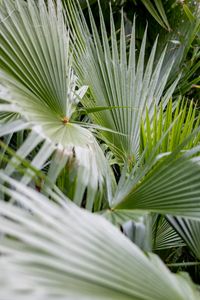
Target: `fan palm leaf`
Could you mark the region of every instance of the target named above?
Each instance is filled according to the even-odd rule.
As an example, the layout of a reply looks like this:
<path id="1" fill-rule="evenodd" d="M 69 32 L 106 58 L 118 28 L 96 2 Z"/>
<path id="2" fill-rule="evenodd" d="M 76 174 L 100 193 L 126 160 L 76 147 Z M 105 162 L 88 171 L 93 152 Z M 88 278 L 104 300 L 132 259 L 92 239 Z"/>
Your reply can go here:
<path id="1" fill-rule="evenodd" d="M 200 174 L 199 163 L 199 156 L 193 157 L 199 153 L 199 146 L 196 147 L 183 153 L 180 152 L 180 147 L 170 154 L 164 154 L 157 158 L 155 164 L 147 163 L 138 170 L 138 166 L 134 167 L 129 177 L 122 177 L 115 194 L 112 205 L 118 209 L 145 209 L 151 211 L 165 214 L 180 215 L 199 219 L 200 215 L 200 193 L 199 178 Z"/>
<path id="2" fill-rule="evenodd" d="M 177 217 L 167 216 L 167 220 L 168 219 L 170 223 L 192 251 L 194 253 L 198 260 L 200 260 L 200 222 L 197 220 L 192 220 L 185 218 Z"/>
<path id="3" fill-rule="evenodd" d="M 1 262 L 8 263 L 7 273 L 11 267 L 17 276 L 27 277 L 25 281 L 33 284 L 33 289 L 37 286 L 35 293 L 43 291 L 45 297 L 56 299 L 62 298 L 79 299 L 142 299 L 146 300 L 175 299 L 198 299 L 198 293 L 193 285 L 182 276 L 170 273 L 158 257 L 152 254 L 146 255 L 115 228 L 101 217 L 82 210 L 56 192 L 50 192 L 52 201 L 41 194 L 11 179 L 0 173 L 1 180 L 8 182 L 13 187 L 9 188 L 1 186 L 1 190 L 14 199 L 18 206 L 0 201 L 0 220 L 1 230 L 4 235 L 0 241 L 0 248 L 2 253 Z M 4 294 L 9 294 L 14 286 L 4 288 Z"/>
<path id="4" fill-rule="evenodd" d="M 136 49 L 135 26 L 135 18 L 133 24 L 130 45 L 129 49 L 127 49 L 123 16 L 121 22 L 119 48 L 118 45 L 112 11 L 110 15 L 110 37 L 106 30 L 103 14 L 99 5 L 100 27 L 100 35 L 99 33 L 90 7 L 88 6 L 92 35 L 83 16 L 74 2 L 69 1 L 67 5 L 69 21 L 71 24 L 75 40 L 77 41 L 75 49 L 75 62 L 77 73 L 83 83 L 89 86 L 94 100 L 93 106 L 114 107 L 119 107 L 119 109 L 93 114 L 93 119 L 95 123 L 110 129 L 124 134 L 124 136 L 116 136 L 109 132 L 103 132 L 101 135 L 110 146 L 115 154 L 119 159 L 126 160 L 127 156 L 131 160 L 137 159 L 138 155 L 140 140 L 140 120 L 145 114 L 146 106 L 149 110 L 152 118 L 153 112 L 153 107 L 159 103 L 162 97 L 164 108 L 169 100 L 178 82 L 179 76 L 165 93 L 164 91 L 173 63 L 168 66 L 164 76 L 160 76 L 165 54 L 165 49 L 161 55 L 155 67 L 155 56 L 157 44 L 157 39 L 153 47 L 146 66 L 145 53 L 147 30 L 145 31 L 140 51 Z M 83 104 L 92 106 L 92 102 L 85 100 Z"/>
<path id="5" fill-rule="evenodd" d="M 0 11 L 0 18 L 1 22 L 0 33 L 0 48 L 1 80 L 8 90 L 8 95 L 4 92 L 3 97 L 8 104 L 0 103 L 0 111 L 16 113 L 20 116 L 17 120 L 6 122 L 1 126 L 1 136 L 26 129 L 32 130 L 23 145 L 19 148 L 17 154 L 25 158 L 38 146 L 42 144 L 41 148 L 32 161 L 33 167 L 42 168 L 45 162 L 52 158 L 52 166 L 49 171 L 50 180 L 55 181 L 69 157 L 77 157 L 78 176 L 80 199 L 88 185 L 93 192 L 87 197 L 91 208 L 95 192 L 102 184 L 107 171 L 106 162 L 103 154 L 91 131 L 75 121 L 72 116 L 76 109 L 79 102 L 87 90 L 86 86 L 77 87 L 77 79 L 72 68 L 72 59 L 70 38 L 64 21 L 61 1 L 58 0 L 56 5 L 50 0 L 47 6 L 43 0 L 38 1 L 38 4 L 31 0 L 26 3 L 21 0 L 16 1 L 9 0 L 1 2 Z M 14 170 L 9 163 L 5 171 L 10 175 Z M 30 173 L 22 180 L 28 184 L 31 179 Z M 59 154 L 52 155 L 56 152 L 62 153 L 62 159 L 58 159 Z"/>
<path id="6" fill-rule="evenodd" d="M 185 244 L 183 240 L 180 236 L 163 216 L 159 216 L 155 215 L 153 219 L 153 249 L 156 250 L 160 250 L 184 246 Z"/>

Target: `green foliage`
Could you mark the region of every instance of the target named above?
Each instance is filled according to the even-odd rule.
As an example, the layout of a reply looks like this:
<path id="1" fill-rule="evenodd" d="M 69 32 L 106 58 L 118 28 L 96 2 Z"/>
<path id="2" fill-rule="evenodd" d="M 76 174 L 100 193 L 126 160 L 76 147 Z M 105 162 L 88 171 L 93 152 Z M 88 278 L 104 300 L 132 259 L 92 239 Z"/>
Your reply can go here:
<path id="1" fill-rule="evenodd" d="M 200 201 L 200 120 L 198 106 L 199 72 L 199 8 L 192 1 L 142 1 L 124 0 L 120 1 L 26 0 L 3 0 L 0 4 L 0 215 L 0 277 L 0 299 L 8 300 L 13 299 L 126 299 L 155 300 L 166 299 L 199 300 L 198 281 L 200 243 L 199 239 Z M 178 271 L 188 271 L 192 281 L 187 274 Z"/>
<path id="2" fill-rule="evenodd" d="M 77 44 L 77 54 L 75 64 L 77 72 L 79 76 L 84 84 L 90 86 L 93 102 L 89 99 L 84 101 L 84 105 L 119 107 L 123 108 L 92 115 L 92 120 L 97 124 L 110 129 L 115 132 L 123 133 L 122 137 L 105 131 L 101 133 L 101 138 L 105 139 L 117 157 L 122 160 L 128 156 L 131 160 L 136 158 L 138 154 L 140 139 L 139 135 L 140 119 L 145 113 L 146 106 L 152 115 L 152 106 L 159 103 L 163 94 L 172 65 L 169 66 L 161 81 L 159 80 L 165 54 L 165 49 L 161 54 L 158 62 L 154 69 L 154 61 L 157 44 L 157 40 L 155 41 L 145 69 L 145 52 L 147 31 L 145 31 L 139 55 L 136 56 L 135 29 L 135 19 L 133 25 L 130 45 L 128 54 L 126 49 L 125 30 L 124 23 L 122 14 L 120 31 L 119 48 L 118 45 L 112 11 L 110 17 L 110 25 L 111 29 L 110 44 L 101 9 L 100 7 L 100 19 L 101 35 L 99 35 L 91 10 L 89 8 L 89 15 L 93 39 L 93 41 L 90 36 L 90 31 L 85 21 L 80 21 L 77 16 L 76 23 L 81 22 L 79 36 L 81 37 Z M 167 90 L 163 97 L 164 107 L 171 96 L 177 84 L 178 78 Z"/>
<path id="3" fill-rule="evenodd" d="M 32 165 L 40 170 L 50 158 L 51 162 L 48 172 L 49 179 L 54 183 L 65 165 L 75 151 L 77 160 L 76 167 L 78 180 L 77 191 L 74 196 L 74 200 L 81 199 L 87 186 L 92 191 L 88 196 L 89 207 L 92 206 L 98 186 L 102 186 L 106 173 L 107 166 L 102 152 L 91 132 L 86 127 L 90 126 L 71 119 L 87 89 L 84 85 L 78 88 L 77 79 L 72 68 L 71 41 L 63 19 L 61 1 L 57 1 L 57 7 L 49 0 L 47 9 L 44 1 L 39 1 L 39 9 L 34 2 L 28 1 L 27 5 L 23 5 L 23 1 L 15 2 L 10 0 L 3 3 L 1 10 L 1 55 L 0 59 L 1 67 L 1 79 L 9 88 L 10 94 L 5 92 L 3 98 L 8 101 L 6 105 L 1 104 L 1 110 L 20 114 L 20 118 L 2 124 L 0 131 L 1 136 L 17 132 L 23 129 L 28 129 L 32 131 L 16 153 L 25 159 L 38 146 L 42 144 L 40 149 L 32 159 Z M 27 174 L 21 180 L 27 184 L 31 181 L 31 174 Z M 9 175 L 13 174 L 14 168 L 8 164 L 5 171 Z M 97 161 L 101 159 L 101 164 Z"/>
<path id="4" fill-rule="evenodd" d="M 182 144 L 186 138 L 190 136 L 194 130 L 196 130 L 199 126 L 200 118 L 193 101 L 189 102 L 181 98 L 175 103 L 169 102 L 167 106 L 165 111 L 163 111 L 162 102 L 159 108 L 155 106 L 154 110 L 154 114 L 151 120 L 148 110 L 146 110 L 146 116 L 141 125 L 141 144 L 140 142 L 141 150 L 141 154 L 147 147 L 147 151 L 145 153 L 145 158 L 148 159 L 148 158 L 165 132 L 167 133 L 165 137 L 162 142 L 157 149 L 156 154 L 164 153 L 170 152 L 176 149 L 176 147 Z M 200 136 L 198 133 L 194 138 L 191 138 L 189 142 L 181 150 L 188 150 L 198 145 L 199 144 Z"/>
<path id="5" fill-rule="evenodd" d="M 164 7 L 161 0 L 156 0 L 152 1 L 154 2 L 152 5 L 152 2 L 148 0 L 142 0 L 143 4 L 144 4 L 151 14 L 159 24 L 163 27 L 168 30 L 170 30 L 170 26 L 168 22 Z"/>
<path id="6" fill-rule="evenodd" d="M 171 274 L 159 258 L 152 254 L 147 256 L 121 233 L 102 218 L 83 211 L 55 192 L 51 191 L 50 196 L 55 201 L 50 203 L 49 199 L 0 173 L 0 178 L 7 181 L 11 186 L 16 187 L 16 192 L 11 188 L 2 187 L 5 193 L 13 198 L 19 205 L 18 207 L 8 203 L 0 202 L 1 212 L 8 218 L 0 217 L 1 231 L 13 238 L 5 237 L 0 245 L 1 252 L 5 254 L 13 253 L 14 263 L 9 255 L 6 259 L 7 267 L 12 269 L 16 276 L 22 275 L 19 280 L 27 282 L 28 300 L 34 297 L 34 286 L 37 286 L 38 298 L 43 289 L 43 299 L 58 299 L 72 296 L 76 299 L 159 299 L 197 299 L 198 293 L 194 285 L 187 279 L 180 275 Z M 12 296 L 14 292 L 12 284 L 7 295 Z M 14 295 L 20 297 L 20 285 Z M 4 292 L 5 286 L 0 290 Z"/>
<path id="7" fill-rule="evenodd" d="M 200 229 L 200 225 L 199 221 L 189 220 L 184 218 L 176 217 L 177 218 L 169 216 L 168 219 L 174 228 L 193 252 L 199 261 L 200 257 L 200 241 L 199 237 Z"/>

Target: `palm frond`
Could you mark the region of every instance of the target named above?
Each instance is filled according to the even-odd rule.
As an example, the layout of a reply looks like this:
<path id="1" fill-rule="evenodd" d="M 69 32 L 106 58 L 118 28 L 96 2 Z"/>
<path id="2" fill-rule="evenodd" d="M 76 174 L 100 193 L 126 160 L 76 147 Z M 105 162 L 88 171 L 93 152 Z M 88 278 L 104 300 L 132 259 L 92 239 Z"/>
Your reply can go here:
<path id="1" fill-rule="evenodd" d="M 174 229 L 167 221 L 165 217 L 155 215 L 153 219 L 153 234 L 152 232 L 153 238 L 153 243 L 152 241 L 154 251 L 158 250 L 162 250 L 172 248 L 176 248 L 184 246 L 185 244 L 183 240 L 180 236 Z"/>
<path id="2" fill-rule="evenodd" d="M 145 68 L 145 51 L 147 30 L 145 31 L 140 51 L 136 49 L 135 40 L 135 18 L 133 23 L 130 46 L 128 50 L 126 43 L 123 13 L 121 21 L 119 48 L 118 45 L 112 11 L 110 15 L 110 37 L 106 30 L 104 19 L 102 14 L 101 7 L 99 7 L 100 21 L 100 28 L 101 34 L 99 34 L 90 7 L 88 7 L 92 35 L 84 18 L 77 6 L 69 1 L 69 5 L 71 8 L 68 12 L 72 27 L 77 22 L 77 26 L 74 31 L 75 40 L 77 41 L 75 65 L 81 81 L 89 87 L 94 100 L 93 102 L 84 100 L 84 105 L 120 107 L 119 109 L 93 114 L 92 119 L 98 124 L 105 127 L 124 134 L 124 136 L 117 136 L 104 131 L 101 136 L 108 142 L 116 156 L 123 160 L 128 158 L 132 159 L 138 157 L 140 134 L 140 120 L 145 114 L 146 106 L 150 111 L 151 117 L 153 114 L 153 107 L 159 103 L 162 97 L 164 105 L 168 102 L 177 84 L 179 77 L 164 94 L 164 91 L 173 63 L 167 69 L 164 76 L 160 76 L 166 51 L 163 51 L 156 65 L 154 67 L 157 44 L 157 39 L 155 42 Z"/>
<path id="3" fill-rule="evenodd" d="M 197 258 L 199 261 L 200 257 L 200 222 L 196 220 L 192 220 L 185 218 L 177 217 L 167 216 L 167 218 L 173 227 L 185 242 L 189 248 L 190 248 Z"/>
<path id="4" fill-rule="evenodd" d="M 189 104 L 185 99 L 180 98 L 177 103 L 170 101 L 166 107 L 165 111 L 163 111 L 162 103 L 157 109 L 156 105 L 154 109 L 154 114 L 152 120 L 151 119 L 147 109 L 146 111 L 146 115 L 144 120 L 142 120 L 141 129 L 141 154 L 147 148 L 145 155 L 146 160 L 152 152 L 163 135 L 167 132 L 165 137 L 157 150 L 157 155 L 160 153 L 170 152 L 176 149 L 176 147 L 182 143 L 187 137 L 191 135 L 193 131 L 199 126 L 200 118 L 197 113 L 196 108 L 192 100 Z M 200 138 L 198 133 L 195 138 L 191 139 L 188 144 L 183 147 L 183 150 L 191 149 L 193 147 L 197 146 Z M 172 128 L 169 130 L 170 126 Z"/>
<path id="5" fill-rule="evenodd" d="M 50 0 L 47 5 L 41 0 L 36 3 L 30 0 L 26 3 L 21 0 L 17 1 L 7 0 L 0 5 L 0 20 L 1 24 L 0 31 L 1 52 L 0 59 L 1 68 L 0 72 L 1 80 L 9 92 L 9 96 L 3 95 L 8 104 L 0 103 L 0 111 L 20 114 L 21 119 L 3 124 L 0 131 L 1 136 L 24 129 L 28 129 L 32 131 L 18 150 L 18 154 L 25 158 L 39 143 L 44 143 L 36 156 L 32 158 L 32 165 L 40 169 L 53 155 L 52 162 L 53 166 L 49 171 L 49 177 L 55 182 L 67 159 L 74 155 L 77 159 L 78 179 L 80 199 L 88 185 L 92 192 L 88 198 L 91 207 L 94 200 L 94 195 L 98 188 L 102 186 L 107 170 L 107 164 L 101 149 L 90 130 L 73 120 L 73 115 L 79 102 L 86 92 L 87 87 L 77 85 L 77 79 L 72 68 L 71 40 L 64 21 L 61 0 L 58 0 L 56 5 Z M 54 152 L 62 152 L 65 158 L 59 162 Z M 31 174 L 22 180 L 29 183 L 31 179 Z M 10 164 L 7 165 L 6 171 L 11 169 Z M 39 136 L 34 140 L 35 135 Z M 55 172 L 55 165 L 58 165 Z"/>
<path id="6" fill-rule="evenodd" d="M 152 158 L 143 166 L 136 165 L 128 176 L 124 174 L 119 183 L 111 206 L 120 209 L 142 209 L 159 213 L 185 216 L 199 219 L 200 215 L 200 193 L 199 178 L 200 174 L 199 163 L 199 145 L 183 153 L 181 151 L 183 144 L 171 153 L 163 154 L 151 161 Z M 192 136 L 194 139 L 195 133 L 199 132 L 199 128 L 193 132 Z M 191 138 L 191 136 L 184 141 L 185 146 Z"/>
<path id="7" fill-rule="evenodd" d="M 82 210 L 55 192 L 50 192 L 51 201 L 41 194 L 6 176 L 1 172 L 0 177 L 2 181 L 6 181 L 12 187 L 8 188 L 1 185 L 1 190 L 14 199 L 18 205 L 0 201 L 0 225 L 3 236 L 0 241 L 1 259 L 1 265 L 7 263 L 7 272 L 14 270 L 14 274 L 23 281 L 25 276 L 25 282 L 32 283 L 32 292 L 38 293 L 42 290 L 44 299 L 58 299 L 62 298 L 79 299 L 142 299 L 151 300 L 162 299 L 169 300 L 198 299 L 199 295 L 194 285 L 182 276 L 171 274 L 158 257 L 152 254 L 146 255 L 115 228 L 101 217 Z M 17 280 L 14 286 L 10 280 L 9 285 L 5 284 L 3 290 L 5 297 L 11 293 L 12 289 L 16 289 Z"/>

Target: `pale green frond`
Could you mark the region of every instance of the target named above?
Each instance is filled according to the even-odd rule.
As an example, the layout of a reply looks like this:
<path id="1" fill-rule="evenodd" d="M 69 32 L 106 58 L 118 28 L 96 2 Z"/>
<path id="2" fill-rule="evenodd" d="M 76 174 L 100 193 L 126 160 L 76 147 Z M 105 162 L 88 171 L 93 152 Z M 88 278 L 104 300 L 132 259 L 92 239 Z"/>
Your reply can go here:
<path id="1" fill-rule="evenodd" d="M 16 277 L 21 279 L 26 278 L 25 282 L 32 283 L 32 289 L 35 293 L 43 291 L 44 299 L 58 299 L 62 298 L 77 299 L 134 299 L 155 300 L 186 299 L 194 300 L 198 299 L 199 295 L 194 285 L 182 276 L 173 274 L 169 271 L 158 257 L 152 254 L 146 255 L 114 227 L 101 217 L 94 215 L 75 206 L 66 199 L 65 200 L 51 190 L 50 196 L 55 202 L 51 201 L 41 194 L 11 179 L 0 173 L 1 179 L 9 183 L 14 189 L 1 186 L 1 190 L 14 199 L 19 204 L 18 206 L 0 201 L 0 222 L 3 235 L 0 241 L 1 263 L 8 263 L 7 272 L 14 270 Z M 7 281 L 3 289 L 5 296 L 17 285 L 13 285 L 11 280 L 8 287 Z"/>
<path id="2" fill-rule="evenodd" d="M 0 113 L 10 113 L 19 114 L 19 120 L 3 124 L 0 129 L 0 134 L 5 135 L 25 129 L 31 130 L 32 132 L 17 151 L 23 160 L 39 145 L 43 144 L 38 153 L 31 158 L 31 165 L 41 170 L 45 163 L 52 160 L 53 166 L 49 168 L 48 176 L 55 182 L 66 162 L 73 154 L 76 159 L 77 179 L 77 193 L 81 191 L 79 199 L 83 196 L 86 188 L 90 188 L 92 197 L 88 197 L 89 207 L 92 208 L 96 191 L 100 188 L 108 173 L 108 166 L 101 149 L 89 127 L 93 128 L 88 123 L 88 128 L 83 124 L 76 122 L 73 117 L 79 103 L 87 90 L 87 86 L 79 86 L 77 77 L 72 68 L 73 59 L 71 51 L 72 43 L 64 20 L 61 0 L 57 0 L 56 5 L 52 0 L 48 0 L 46 5 L 44 0 L 36 2 L 29 0 L 26 3 L 22 0 L 4 0 L 0 8 L 0 37 L 1 49 L 0 62 L 1 66 L 0 75 L 1 80 L 7 89 L 2 91 L 2 97 L 8 102 L 0 104 Z M 14 170 L 12 158 L 5 172 L 11 175 Z M 22 180 L 28 184 L 34 174 L 27 174 Z M 65 157 L 59 161 L 53 153 L 63 152 Z"/>
<path id="3" fill-rule="evenodd" d="M 145 116 L 146 107 L 153 113 L 154 105 L 158 104 L 163 96 L 164 98 L 164 107 L 174 91 L 180 77 L 174 82 L 168 90 L 164 93 L 166 83 L 173 63 L 168 67 L 166 73 L 161 77 L 161 71 L 165 54 L 164 50 L 159 59 L 155 67 L 155 56 L 157 40 L 156 40 L 146 66 L 145 60 L 146 37 L 147 31 L 145 31 L 140 51 L 135 48 L 135 19 L 133 23 L 130 46 L 128 50 L 125 41 L 125 32 L 123 18 L 121 22 L 119 48 L 118 45 L 112 11 L 111 10 L 110 23 L 111 32 L 110 40 L 106 28 L 100 5 L 99 7 L 100 25 L 100 29 L 101 33 L 99 34 L 91 9 L 88 6 L 92 35 L 90 32 L 82 15 L 76 5 L 69 1 L 73 9 L 72 13 L 68 12 L 71 23 L 72 25 L 76 19 L 79 33 L 74 30 L 74 34 L 77 39 L 77 45 L 75 48 L 75 60 L 76 70 L 82 83 L 88 86 L 95 101 L 84 100 L 84 105 L 89 106 L 112 106 L 123 107 L 115 110 L 96 113 L 92 117 L 96 124 L 106 127 L 124 134 L 124 137 L 119 137 L 113 134 L 102 132 L 101 135 L 103 139 L 108 140 L 111 145 L 113 145 L 112 150 L 119 158 L 123 160 L 128 158 L 132 159 L 138 156 L 140 137 L 140 118 Z"/>
<path id="4" fill-rule="evenodd" d="M 156 215 L 153 219 L 153 247 L 154 251 L 156 250 L 160 250 L 184 246 L 185 244 L 183 240 L 180 236 L 167 221 L 163 216 L 159 217 Z"/>
<path id="5" fill-rule="evenodd" d="M 12 121 L 11 119 L 11 121 L 4 124 L 1 124 L 0 129 L 0 136 L 8 135 L 8 134 L 20 131 L 28 128 L 30 125 L 29 123 L 22 121 L 24 120 L 18 119 L 20 120 L 16 120 Z"/>
<path id="6" fill-rule="evenodd" d="M 8 89 L 3 85 L 0 83 L 0 120 L 0 124 L 6 123 L 12 121 L 13 121 L 19 118 L 18 110 L 15 104 L 10 104 L 4 99 L 10 99 L 11 97 L 11 96 Z"/>
<path id="7" fill-rule="evenodd" d="M 185 242 L 189 248 L 190 248 L 197 258 L 198 259 L 200 259 L 200 222 L 196 220 L 192 220 L 185 218 L 177 217 L 167 216 L 167 218 L 173 227 Z"/>
<path id="8" fill-rule="evenodd" d="M 200 187 L 199 183 L 200 177 L 200 171 L 199 156 L 193 157 L 199 153 L 199 145 L 197 147 L 187 151 L 182 155 L 177 151 L 175 151 L 165 157 L 163 156 L 145 178 L 131 187 L 129 191 L 118 203 L 115 207 L 118 209 L 141 209 L 166 214 L 185 216 L 198 219 L 200 218 Z M 128 180 L 129 184 L 134 180 L 130 177 Z"/>
<path id="9" fill-rule="evenodd" d="M 0 267 L 1 271 L 0 276 L 0 288 L 1 290 L 0 295 L 1 299 L 6 300 L 16 299 L 17 300 L 38 300 L 53 299 L 49 297 L 47 298 L 42 288 L 38 288 L 36 292 L 36 290 L 35 286 L 31 280 L 26 278 L 26 276 L 22 275 L 18 269 L 17 271 L 17 267 L 12 265 L 12 263 L 9 259 L 4 257 L 3 260 L 1 256 L 0 261 Z"/>
<path id="10" fill-rule="evenodd" d="M 35 168 L 36 169 L 40 170 L 42 169 L 44 165 L 52 154 L 54 152 L 55 148 L 49 141 L 45 141 L 31 162 L 31 166 Z M 35 175 L 33 171 L 27 170 L 23 176 L 21 180 L 21 182 L 27 185 L 29 184 L 32 178 Z"/>
<path id="11" fill-rule="evenodd" d="M 122 201 L 129 193 L 132 190 L 137 186 L 137 184 L 142 182 L 145 177 L 155 166 L 157 162 L 170 155 L 170 152 L 157 155 L 157 151 L 162 144 L 168 133 L 174 125 L 176 118 L 174 121 L 165 132 L 161 135 L 154 148 L 152 148 L 150 154 L 148 154 L 148 159 L 149 160 L 145 161 L 145 157 L 148 152 L 149 146 L 145 147 L 143 152 L 140 155 L 137 161 L 133 165 L 128 162 L 123 168 L 121 174 L 119 181 L 114 191 L 112 199 L 109 203 L 112 208 Z M 148 136 L 150 131 L 149 126 L 150 121 L 148 118 L 148 114 L 147 114 Z M 191 140 L 191 136 L 190 138 L 189 140 Z M 193 135 L 194 137 L 194 132 Z"/>
<path id="12" fill-rule="evenodd" d="M 35 133 L 36 132 L 31 132 L 28 136 L 24 143 L 21 146 L 16 152 L 16 156 L 18 156 L 22 159 L 24 159 L 42 142 L 42 138 Z M 4 171 L 7 175 L 11 176 L 15 170 L 17 166 L 22 162 L 18 160 L 17 157 L 12 157 L 10 161 L 7 165 Z"/>
<path id="13" fill-rule="evenodd" d="M 50 166 L 48 172 L 48 179 L 49 179 L 51 183 L 56 183 L 56 181 L 63 168 L 63 166 L 65 166 L 69 159 L 69 153 L 64 153 L 68 151 L 64 149 L 57 149 L 57 150 L 54 154 L 51 160 Z"/>

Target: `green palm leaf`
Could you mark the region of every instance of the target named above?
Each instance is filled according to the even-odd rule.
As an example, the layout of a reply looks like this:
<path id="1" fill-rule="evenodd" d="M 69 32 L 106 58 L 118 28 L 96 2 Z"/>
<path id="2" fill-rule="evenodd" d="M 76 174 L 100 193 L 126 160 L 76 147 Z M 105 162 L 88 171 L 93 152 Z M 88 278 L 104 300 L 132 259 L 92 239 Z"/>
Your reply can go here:
<path id="1" fill-rule="evenodd" d="M 156 0 L 152 1 L 148 0 L 142 0 L 143 3 L 151 14 L 160 25 L 169 31 L 170 31 L 170 26 L 166 15 L 165 10 L 164 8 L 161 0 Z"/>
<path id="2" fill-rule="evenodd" d="M 133 177 L 132 173 L 127 179 L 123 178 L 118 188 L 112 205 L 118 209 L 142 209 L 160 213 L 185 216 L 199 219 L 200 215 L 200 187 L 199 183 L 200 177 L 199 156 L 193 157 L 199 153 L 199 146 L 180 154 L 180 148 L 170 154 L 162 155 L 151 171 L 148 168 L 148 163 L 138 171 Z M 136 172 L 133 168 L 132 172 Z"/>
<path id="3" fill-rule="evenodd" d="M 185 245 L 184 241 L 183 240 L 180 236 L 169 223 L 166 219 L 165 217 L 155 215 L 153 219 L 153 249 L 156 250 L 162 250 L 172 248 L 177 248 Z"/>
<path id="4" fill-rule="evenodd" d="M 102 136 L 110 146 L 117 157 L 124 160 L 128 158 L 131 160 L 138 156 L 140 140 L 140 123 L 141 117 L 145 115 L 146 106 L 150 111 L 150 115 L 153 116 L 153 107 L 159 103 L 163 96 L 164 107 L 172 94 L 177 84 L 179 77 L 164 94 L 164 91 L 173 63 L 169 65 L 163 77 L 160 76 L 165 54 L 164 50 L 154 68 L 157 39 L 155 42 L 146 66 L 145 59 L 145 52 L 147 31 L 145 31 L 140 51 L 136 49 L 135 40 L 135 19 L 132 29 L 131 40 L 129 49 L 127 49 L 123 16 L 121 22 L 119 48 L 118 45 L 112 11 L 110 17 L 110 22 L 111 34 L 110 39 L 106 29 L 101 9 L 99 6 L 100 22 L 100 28 L 101 34 L 99 34 L 90 7 L 88 8 L 92 34 L 89 29 L 83 16 L 75 4 L 69 1 L 68 8 L 68 14 L 74 35 L 77 40 L 76 55 L 75 63 L 77 72 L 82 82 L 90 87 L 94 102 L 84 100 L 84 105 L 102 106 L 121 107 L 123 108 L 92 115 L 92 119 L 98 124 L 105 127 L 124 134 L 124 136 L 117 136 L 107 132 L 103 132 Z"/>
<path id="5" fill-rule="evenodd" d="M 3 98 L 8 101 L 8 105 L 0 104 L 0 112 L 10 112 L 20 114 L 20 120 L 4 123 L 0 131 L 1 136 L 24 129 L 28 129 L 32 131 L 17 152 L 24 159 L 38 146 L 43 143 L 40 150 L 32 160 L 33 166 L 40 169 L 53 156 L 52 165 L 49 171 L 50 180 L 55 182 L 60 172 L 70 157 L 77 157 L 77 173 L 78 179 L 77 190 L 81 199 L 87 186 L 89 186 L 92 193 L 88 194 L 89 207 L 92 207 L 95 193 L 100 185 L 101 187 L 107 172 L 106 162 L 104 156 L 91 131 L 71 118 L 79 102 L 87 90 L 85 86 L 77 87 L 77 79 L 72 68 L 71 40 L 64 21 L 61 0 L 57 1 L 56 5 L 50 0 L 47 7 L 44 0 L 39 0 L 38 4 L 31 0 L 26 3 L 21 0 L 17 1 L 7 0 L 0 5 L 0 18 L 1 22 L 0 33 L 0 78 L 8 89 L 8 97 L 4 91 Z M 30 172 L 22 180 L 28 184 L 32 178 Z M 11 175 L 14 170 L 9 163 L 5 171 Z M 63 158 L 59 161 L 58 156 L 55 152 L 62 153 Z"/>
<path id="6" fill-rule="evenodd" d="M 199 261 L 200 258 L 200 222 L 196 220 L 190 220 L 186 218 L 177 217 L 167 216 L 167 218 L 170 222 L 170 223 L 181 237 L 190 248 L 196 256 Z"/>
<path id="7" fill-rule="evenodd" d="M 146 116 L 141 125 L 141 154 L 147 148 L 148 148 L 145 154 L 145 159 L 148 159 L 158 142 L 167 131 L 167 133 L 165 137 L 157 150 L 157 154 L 161 153 L 170 152 L 176 149 L 178 145 L 184 142 L 185 139 L 192 134 L 193 130 L 197 129 L 199 125 L 200 119 L 197 113 L 196 107 L 192 100 L 188 106 L 188 101 L 184 101 L 186 100 L 181 98 L 176 102 L 172 103 L 170 100 L 166 107 L 166 110 L 163 110 L 162 103 L 157 109 L 156 105 L 154 109 L 154 114 L 152 120 L 151 119 L 148 110 L 146 112 Z M 190 149 L 198 145 L 200 136 L 196 133 L 196 137 L 189 140 L 188 144 L 183 147 L 184 150 Z"/>
<path id="8" fill-rule="evenodd" d="M 1 190 L 14 199 L 19 206 L 10 203 L 0 202 L 0 220 L 1 232 L 5 235 L 0 239 L 1 264 L 9 263 L 6 269 L 8 273 L 13 270 L 17 279 L 19 275 L 22 282 L 24 277 L 28 284 L 27 291 L 32 286 L 32 291 L 39 294 L 42 289 L 44 299 L 57 299 L 61 298 L 80 299 L 139 299 L 143 300 L 198 299 L 199 295 L 194 286 L 182 276 L 170 273 L 158 257 L 154 255 L 144 255 L 140 249 L 132 243 L 114 227 L 102 218 L 80 209 L 63 197 L 52 191 L 50 193 L 52 201 L 39 193 L 11 179 L 0 173 L 1 180 L 8 182 L 14 189 L 1 186 Z M 21 286 L 20 284 L 18 291 L 11 281 L 9 286 L 4 284 L 4 295 L 10 295 L 14 288 L 19 294 Z"/>

